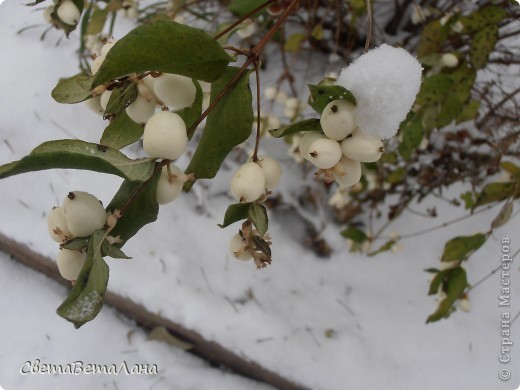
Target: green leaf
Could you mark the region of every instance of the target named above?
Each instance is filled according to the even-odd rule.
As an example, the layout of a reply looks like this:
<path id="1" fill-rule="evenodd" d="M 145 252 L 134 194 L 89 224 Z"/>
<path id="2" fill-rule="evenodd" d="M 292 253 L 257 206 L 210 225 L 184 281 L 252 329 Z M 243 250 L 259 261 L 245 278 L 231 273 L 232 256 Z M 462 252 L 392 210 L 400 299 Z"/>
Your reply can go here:
<path id="1" fill-rule="evenodd" d="M 432 314 L 428 317 L 426 323 L 435 322 L 436 322 L 444 318 L 447 318 L 454 310 L 453 306 L 453 302 L 451 302 L 447 299 L 443 299 L 440 303 L 437 310 Z"/>
<path id="2" fill-rule="evenodd" d="M 349 227 L 341 232 L 342 236 L 355 242 L 360 244 L 366 241 L 368 237 L 367 236 L 363 231 L 358 228 L 351 226 L 349 226 Z"/>
<path id="3" fill-rule="evenodd" d="M 57 313 L 62 317 L 73 323 L 77 329 L 78 328 L 95 318 L 102 308 L 109 276 L 109 269 L 102 257 L 101 248 L 105 233 L 105 230 L 98 230 L 90 238 L 86 261 L 82 268 L 77 280 L 68 297 L 57 309 Z"/>
<path id="4" fill-rule="evenodd" d="M 178 74 L 199 80 L 213 82 L 221 76 L 232 59 L 220 45 L 210 36 L 202 30 L 184 25 L 171 21 L 157 21 L 150 24 L 139 26 L 122 38 L 111 48 L 93 81 L 93 88 L 106 82 L 126 76 L 136 72 L 154 71 Z"/>
<path id="5" fill-rule="evenodd" d="M 372 257 L 380 253 L 382 253 L 391 250 L 396 243 L 397 242 L 393 240 L 389 240 L 375 251 L 369 253 L 368 256 Z"/>
<path id="6" fill-rule="evenodd" d="M 461 16 L 459 19 L 463 25 L 465 33 L 474 34 L 478 32 L 487 26 L 492 25 L 498 25 L 501 20 L 508 16 L 508 12 L 504 8 L 497 6 L 487 6 L 479 8 L 472 13 L 466 16 Z"/>
<path id="7" fill-rule="evenodd" d="M 150 178 L 154 169 L 154 162 L 149 159 L 141 159 L 133 160 L 116 150 L 104 146 L 77 140 L 58 140 L 45 142 L 34 149 L 31 154 L 17 161 L 0 166 L 0 179 L 19 174 L 35 171 L 58 168 L 65 169 L 80 169 L 112 174 L 134 181 L 144 181 Z"/>
<path id="8" fill-rule="evenodd" d="M 100 141 L 101 144 L 115 149 L 120 149 L 137 141 L 140 139 L 144 131 L 144 127 L 141 125 L 136 123 L 129 118 L 125 110 L 123 110 L 120 114 L 115 117 L 105 129 Z"/>
<path id="9" fill-rule="evenodd" d="M 406 170 L 404 167 L 400 167 L 389 173 L 389 174 L 386 179 L 387 182 L 391 184 L 397 184 L 405 180 L 406 174 Z"/>
<path id="10" fill-rule="evenodd" d="M 445 279 L 445 290 L 447 297 L 446 297 L 449 301 L 454 302 L 463 294 L 468 284 L 467 279 L 466 271 L 461 267 L 455 267 L 448 270 Z"/>
<path id="11" fill-rule="evenodd" d="M 446 298 L 442 301 L 440 303 L 437 309 L 433 314 L 429 316 L 426 322 L 428 323 L 437 321 L 443 318 L 447 318 L 455 310 L 453 304 L 464 292 L 467 286 L 467 280 L 466 271 L 461 267 L 456 267 L 441 271 L 434 277 L 430 286 L 429 295 L 433 295 L 437 293 L 442 284 L 442 289 L 446 294 Z"/>
<path id="12" fill-rule="evenodd" d="M 441 286 L 444 280 L 444 278 L 448 270 L 444 270 L 442 271 L 438 271 L 434 278 L 432 280 L 429 288 L 428 295 L 434 295 L 438 293 Z"/>
<path id="13" fill-rule="evenodd" d="M 441 103 L 447 93 L 451 87 L 453 83 L 451 78 L 447 75 L 443 74 L 434 74 L 434 75 L 427 77 L 423 82 L 420 90 L 417 96 L 416 103 L 420 105 L 431 105 L 437 103 Z"/>
<path id="14" fill-rule="evenodd" d="M 101 9 L 97 7 L 94 7 L 88 22 L 88 26 L 85 33 L 87 35 L 94 35 L 98 34 L 102 32 L 105 25 L 108 13 L 108 8 Z"/>
<path id="15" fill-rule="evenodd" d="M 486 64 L 489 56 L 493 49 L 498 39 L 498 25 L 488 25 L 476 33 L 473 38 L 471 42 L 470 52 L 470 58 L 471 62 L 475 69 L 479 69 L 483 68 Z"/>
<path id="16" fill-rule="evenodd" d="M 316 118 L 312 118 L 297 122 L 289 125 L 278 129 L 269 130 L 269 132 L 273 137 L 278 138 L 284 137 L 291 134 L 300 132 L 315 131 L 322 131 L 320 120 Z"/>
<path id="17" fill-rule="evenodd" d="M 467 259 L 470 255 L 472 253 L 481 247 L 485 242 L 487 238 L 486 234 L 479 233 L 471 236 L 462 236 L 456 237 L 448 241 L 445 245 L 443 254 L 441 260 L 443 262 L 462 261 Z"/>
<path id="18" fill-rule="evenodd" d="M 455 94 L 451 93 L 447 93 L 444 98 L 440 107 L 437 117 L 435 121 L 436 127 L 441 127 L 446 126 L 455 120 L 462 111 L 463 105 Z"/>
<path id="19" fill-rule="evenodd" d="M 253 116 L 251 91 L 249 87 L 249 79 L 250 71 L 246 71 L 224 99 L 221 99 L 207 118 L 205 127 L 198 145 L 185 173 L 194 173 L 197 179 L 208 178 L 213 178 L 219 170 L 222 163 L 231 150 L 248 139 L 252 130 Z M 211 101 L 214 101 L 217 97 L 235 77 L 239 73 L 239 68 L 230 67 L 219 80 L 212 84 Z M 184 188 L 189 189 L 193 183 L 192 181 Z"/>
<path id="20" fill-rule="evenodd" d="M 422 31 L 420 37 L 419 45 L 417 49 L 417 56 L 421 59 L 425 56 L 440 52 L 440 48 L 442 43 L 447 36 L 446 30 L 441 25 L 439 20 L 433 20 L 426 25 Z"/>
<path id="21" fill-rule="evenodd" d="M 355 105 L 357 104 L 356 100 L 354 96 L 350 91 L 343 87 L 338 85 L 308 85 L 310 91 L 309 104 L 320 116 L 326 106 L 326 105 L 335 100 L 345 100 Z"/>
<path id="22" fill-rule="evenodd" d="M 72 104 L 81 102 L 86 100 L 91 96 L 92 82 L 92 77 L 84 74 L 79 74 L 68 78 L 63 78 L 59 80 L 57 86 L 52 90 L 51 95 L 56 102 L 67 104 Z"/>
<path id="23" fill-rule="evenodd" d="M 105 113 L 106 116 L 119 114 L 121 112 L 133 102 L 134 102 L 138 95 L 138 90 L 136 85 L 132 83 L 121 86 L 113 90 L 108 101 Z"/>
<path id="24" fill-rule="evenodd" d="M 452 82 L 450 87 L 449 92 L 456 95 L 459 101 L 463 103 L 467 102 L 471 95 L 474 83 L 476 79 L 476 72 L 467 62 L 463 62 L 451 73 L 448 75 Z"/>
<path id="25" fill-rule="evenodd" d="M 504 205 L 498 214 L 492 222 L 491 227 L 493 228 L 497 228 L 501 226 L 502 226 L 508 222 L 512 214 L 513 210 L 513 203 L 508 201 Z"/>
<path id="26" fill-rule="evenodd" d="M 65 243 L 60 245 L 61 248 L 72 250 L 76 250 L 80 249 L 85 248 L 88 246 L 89 238 L 81 237 L 77 238 L 75 238 Z"/>
<path id="27" fill-rule="evenodd" d="M 465 209 L 471 209 L 474 205 L 475 203 L 474 194 L 472 191 L 468 191 L 460 195 L 460 198 L 464 201 L 465 205 Z"/>
<path id="28" fill-rule="evenodd" d="M 307 34 L 297 33 L 292 33 L 287 39 L 284 44 L 283 48 L 285 52 L 292 53 L 297 52 L 300 48 L 301 45 L 307 37 Z"/>
<path id="29" fill-rule="evenodd" d="M 157 184 L 160 177 L 161 170 L 157 169 L 151 179 L 143 183 L 125 180 L 120 187 L 118 191 L 106 209 L 107 211 L 114 212 L 116 209 L 124 211 L 123 215 L 118 221 L 116 225 L 110 234 L 115 237 L 119 236 L 125 242 L 132 237 L 144 226 L 149 223 L 154 222 L 157 218 L 159 207 L 157 200 Z M 130 206 L 126 208 L 127 202 L 133 196 L 133 200 Z M 121 247 L 124 245 L 117 245 Z"/>
<path id="30" fill-rule="evenodd" d="M 323 27 L 320 23 L 313 28 L 311 35 L 314 39 L 319 40 L 323 40 L 325 36 Z"/>
<path id="31" fill-rule="evenodd" d="M 169 345 L 173 347 L 184 351 L 188 351 L 194 348 L 194 345 L 186 342 L 174 336 L 168 329 L 163 326 L 158 326 L 153 329 L 148 335 L 148 340 L 155 340 Z"/>
<path id="32" fill-rule="evenodd" d="M 249 217 L 255 226 L 260 235 L 260 236 L 264 236 L 267 232 L 268 228 L 268 217 L 266 208 L 264 206 L 257 203 L 251 203 L 251 207 L 249 209 Z"/>
<path id="33" fill-rule="evenodd" d="M 501 201 L 511 197 L 515 199 L 520 196 L 520 185 L 516 182 L 498 182 L 492 183 L 486 185 L 481 192 L 478 197 L 474 207 L 476 207 L 495 202 Z"/>
<path id="34" fill-rule="evenodd" d="M 240 203 L 236 204 L 233 204 L 228 207 L 225 213 L 224 219 L 223 223 L 218 225 L 219 227 L 224 228 L 232 224 L 241 220 L 247 219 L 249 215 L 249 211 L 251 204 L 249 203 Z"/>
<path id="35" fill-rule="evenodd" d="M 458 124 L 467 121 L 473 120 L 477 118 L 479 112 L 480 106 L 480 101 L 476 100 L 472 100 L 466 104 L 460 113 L 456 118 L 456 123 Z"/>
<path id="36" fill-rule="evenodd" d="M 228 10 L 233 13 L 237 16 L 240 17 L 245 15 L 252 11 L 256 8 L 267 2 L 267 0 L 232 0 L 228 6 Z"/>
<path id="37" fill-rule="evenodd" d="M 503 169 L 511 174 L 511 175 L 516 176 L 520 175 L 520 167 L 516 165 L 509 161 L 502 161 L 500 165 L 502 169 Z"/>
<path id="38" fill-rule="evenodd" d="M 176 112 L 184 121 L 188 130 L 201 116 L 202 110 L 203 96 L 203 92 L 199 82 L 195 80 L 193 80 L 196 87 L 196 94 L 195 99 L 192 105 Z M 190 140 L 194 136 L 195 130 L 188 135 Z"/>
<path id="39" fill-rule="evenodd" d="M 102 244 L 102 252 L 103 256 L 107 256 L 116 259 L 131 259 L 131 257 L 126 256 L 126 255 L 121 249 L 114 245 L 109 243 L 107 240 L 104 240 Z"/>
<path id="40" fill-rule="evenodd" d="M 402 135 L 402 140 L 398 147 L 399 152 L 405 160 L 409 160 L 411 157 L 414 151 L 418 148 L 422 141 L 424 134 L 424 130 L 421 122 L 419 118 L 412 112 L 410 112 L 405 120 L 401 123 L 400 127 L 400 131 Z"/>

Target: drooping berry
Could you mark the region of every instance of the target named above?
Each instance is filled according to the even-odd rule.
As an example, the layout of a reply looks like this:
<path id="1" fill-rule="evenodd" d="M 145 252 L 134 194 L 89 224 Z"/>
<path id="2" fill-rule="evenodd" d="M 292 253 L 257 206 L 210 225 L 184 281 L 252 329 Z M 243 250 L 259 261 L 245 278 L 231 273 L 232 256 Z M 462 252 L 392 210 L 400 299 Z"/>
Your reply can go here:
<path id="1" fill-rule="evenodd" d="M 57 15 L 60 20 L 67 25 L 74 26 L 78 24 L 81 14 L 79 10 L 75 4 L 70 0 L 64 0 L 59 6 L 57 10 Z"/>
<path id="2" fill-rule="evenodd" d="M 68 197 L 65 197 L 63 204 L 64 213 L 70 232 L 77 237 L 86 237 L 91 235 L 97 230 L 103 227 L 107 218 L 105 209 L 99 200 L 93 195 L 86 192 L 79 191 L 69 192 Z"/>
<path id="3" fill-rule="evenodd" d="M 321 116 L 320 123 L 323 131 L 328 138 L 338 141 L 340 141 L 344 139 L 353 132 L 356 127 L 356 123 L 353 111 L 355 108 L 351 103 L 344 100 L 336 100 L 330 102 L 325 108 Z"/>
<path id="4" fill-rule="evenodd" d="M 341 148 L 344 155 L 349 158 L 363 162 L 374 162 L 380 159 L 381 156 L 384 151 L 383 142 L 377 137 L 365 134 L 358 130 L 353 133 L 354 134 L 341 142 Z"/>
<path id="5" fill-rule="evenodd" d="M 237 233 L 233 236 L 231 238 L 229 245 L 229 249 L 231 253 L 237 260 L 246 261 L 250 260 L 252 258 L 252 254 L 246 250 L 246 242 L 241 235 Z"/>
<path id="6" fill-rule="evenodd" d="M 157 97 L 159 99 L 166 105 L 175 111 L 191 106 L 195 100 L 196 94 L 196 88 L 193 82 L 190 78 L 184 76 L 173 74 L 162 74 L 160 77 L 156 78 L 153 84 L 153 91 Z"/>
<path id="7" fill-rule="evenodd" d="M 321 169 L 330 169 L 340 161 L 342 154 L 340 143 L 328 138 L 323 134 L 316 132 L 307 132 L 300 142 L 300 150 L 302 153 L 303 157 L 312 163 L 317 167 Z"/>
<path id="8" fill-rule="evenodd" d="M 338 164 L 335 165 L 332 170 L 333 172 L 333 176 L 337 183 L 343 188 L 352 186 L 356 184 L 360 181 L 361 177 L 361 164 L 359 161 L 347 158 L 348 157 L 343 156 Z"/>
<path id="9" fill-rule="evenodd" d="M 178 114 L 167 111 L 161 111 L 155 113 L 147 122 L 144 129 L 143 138 L 143 147 L 146 153 L 151 157 L 174 160 L 180 157 L 186 150 L 188 140 L 186 126 L 183 120 Z"/>
<path id="10" fill-rule="evenodd" d="M 130 119 L 135 122 L 141 124 L 145 123 L 154 115 L 156 106 L 154 102 L 145 98 L 142 94 L 138 94 L 137 98 L 126 108 L 126 112 Z"/>
<path id="11" fill-rule="evenodd" d="M 158 182 L 157 191 L 157 202 L 162 205 L 167 204 L 175 200 L 179 196 L 182 191 L 183 185 L 187 180 L 187 176 L 175 165 L 172 162 L 170 165 L 170 175 L 168 172 L 168 168 L 165 166 L 162 168 L 161 175 Z"/>
<path id="12" fill-rule="evenodd" d="M 280 163 L 272 158 L 265 156 L 267 157 L 259 157 L 259 160 L 257 162 L 260 166 L 264 174 L 265 178 L 266 188 L 268 191 L 272 191 L 279 183 L 281 179 L 282 173 L 282 169 Z"/>
<path id="13" fill-rule="evenodd" d="M 55 241 L 59 243 L 64 243 L 68 241 L 74 237 L 69 228 L 65 216 L 63 207 L 55 207 L 49 214 L 47 218 L 47 224 L 50 237 Z"/>
<path id="14" fill-rule="evenodd" d="M 58 253 L 56 261 L 57 261 L 58 270 L 63 278 L 72 281 L 77 279 L 80 273 L 82 267 L 86 260 L 87 254 L 76 250 L 61 249 Z"/>
<path id="15" fill-rule="evenodd" d="M 236 171 L 232 177 L 230 185 L 231 191 L 236 200 L 243 202 L 252 202 L 259 198 L 264 192 L 266 188 L 266 180 L 262 169 L 259 164 L 252 162 L 248 162 L 243 165 Z"/>

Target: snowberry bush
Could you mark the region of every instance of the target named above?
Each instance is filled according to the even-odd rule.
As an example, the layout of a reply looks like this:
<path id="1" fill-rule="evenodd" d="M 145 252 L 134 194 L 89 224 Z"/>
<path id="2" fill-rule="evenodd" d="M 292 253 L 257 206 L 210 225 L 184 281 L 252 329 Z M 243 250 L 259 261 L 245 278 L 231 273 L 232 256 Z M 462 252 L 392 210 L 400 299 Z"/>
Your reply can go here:
<path id="1" fill-rule="evenodd" d="M 58 102 L 66 104 L 82 103 L 108 121 L 96 144 L 78 140 L 56 140 L 43 143 L 22 159 L 0 167 L 0 178 L 37 170 L 54 168 L 85 169 L 118 176 L 125 179 L 110 203 L 103 206 L 92 193 L 72 191 L 48 213 L 49 236 L 60 245 L 56 261 L 61 275 L 74 283 L 71 293 L 57 312 L 78 327 L 93 319 L 101 309 L 108 280 L 106 257 L 127 258 L 121 247 L 145 225 L 156 220 L 160 206 L 174 202 L 183 191 L 188 192 L 196 181 L 214 178 L 231 152 L 250 139 L 255 149 L 233 174 L 229 183 L 230 198 L 234 200 L 223 217 L 222 229 L 240 222 L 239 231 L 230 233 L 229 251 L 237 260 L 252 261 L 259 270 L 273 261 L 267 204 L 283 178 L 283 166 L 272 157 L 259 155 L 260 141 L 269 136 L 290 142 L 290 153 L 298 163 L 313 167 L 317 186 L 336 193 L 331 198 L 339 220 L 346 225 L 342 233 L 352 244 L 352 250 L 364 250 L 371 255 L 392 249 L 399 238 L 390 240 L 376 250 L 369 249 L 378 237 L 364 228 L 363 211 L 369 207 L 381 216 L 380 207 L 389 195 L 399 195 L 398 205 L 390 205 L 389 221 L 400 215 L 408 203 L 448 184 L 471 177 L 474 185 L 483 182 L 477 173 L 442 176 L 455 164 L 462 170 L 464 145 L 455 146 L 449 141 L 474 143 L 478 137 L 465 132 L 446 133 L 446 142 L 432 142 L 451 124 L 477 120 L 481 102 L 473 96 L 477 69 L 485 67 L 499 37 L 498 23 L 508 23 L 513 15 L 497 6 L 472 6 L 446 13 L 414 4 L 411 13 L 398 12 L 385 28 L 390 35 L 406 16 L 420 37 L 414 54 L 396 45 L 378 44 L 370 51 L 372 32 L 359 24 L 367 5 L 349 0 L 338 5 L 337 15 L 331 15 L 320 2 L 312 7 L 300 0 L 265 0 L 225 2 L 236 20 L 221 24 L 216 31 L 207 32 L 183 23 L 183 11 L 192 7 L 213 7 L 213 2 L 162 2 L 141 8 L 138 2 L 88 2 L 81 0 L 58 0 L 42 9 L 45 22 L 68 35 L 76 30 L 80 36 L 81 73 L 60 80 L 51 95 Z M 447 243 L 441 259 L 450 266 L 428 270 L 434 274 L 429 294 L 445 293 L 437 311 L 427 321 L 435 321 L 450 315 L 457 301 L 467 310 L 467 280 L 461 263 L 483 244 L 494 228 L 506 222 L 512 211 L 512 202 L 520 196 L 520 167 L 507 161 L 502 166 L 511 176 L 506 183 L 489 183 L 481 190 L 464 194 L 463 199 L 471 210 L 486 204 L 505 201 L 504 207 L 488 232 L 457 237 Z M 316 84 L 309 84 L 306 97 L 298 96 L 287 64 L 280 79 L 288 82 L 291 96 L 279 86 L 262 86 L 259 71 L 267 43 L 274 40 L 281 44 L 284 56 L 310 47 L 327 52 L 334 70 Z M 112 29 L 117 14 L 143 22 L 125 36 L 113 37 Z M 518 132 L 509 133 L 493 163 L 496 171 L 503 157 L 518 145 Z M 130 159 L 120 150 L 131 144 L 140 144 L 147 158 Z M 300 22 L 308 17 L 316 23 L 301 23 L 302 31 L 288 33 L 281 28 L 287 21 Z M 351 38 L 364 30 L 366 36 L 364 53 L 350 51 L 355 43 Z M 272 105 L 279 105 L 279 114 L 262 112 L 261 90 Z M 466 170 L 488 160 L 466 153 Z M 254 107 L 250 85 L 254 71 L 257 91 Z M 185 154 L 190 159 L 186 167 L 175 161 Z M 193 154 L 186 153 L 190 141 L 196 145 Z M 487 113 L 481 121 L 490 121 L 493 113 Z M 228 44 L 236 41 L 247 49 Z"/>

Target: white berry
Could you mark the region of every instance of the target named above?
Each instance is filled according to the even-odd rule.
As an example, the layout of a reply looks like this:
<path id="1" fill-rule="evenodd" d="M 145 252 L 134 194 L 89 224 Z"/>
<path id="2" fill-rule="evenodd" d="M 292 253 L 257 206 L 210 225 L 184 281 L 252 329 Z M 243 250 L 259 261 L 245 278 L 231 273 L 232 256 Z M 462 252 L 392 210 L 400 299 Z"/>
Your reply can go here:
<path id="1" fill-rule="evenodd" d="M 446 67 L 451 68 L 457 67 L 457 66 L 459 62 L 458 57 L 451 53 L 446 53 L 442 55 L 441 60 L 441 64 Z"/>
<path id="2" fill-rule="evenodd" d="M 102 47 L 100 52 L 101 56 L 105 57 L 110 50 L 115 44 L 118 41 L 115 39 L 111 38 L 106 41 L 106 42 Z"/>
<path id="3" fill-rule="evenodd" d="M 138 93 L 147 100 L 155 102 L 156 101 L 156 97 L 154 93 L 153 92 L 153 87 L 151 88 L 141 80 L 137 83 L 137 85 Z"/>
<path id="4" fill-rule="evenodd" d="M 278 88 L 275 86 L 270 86 L 266 88 L 264 92 L 264 96 L 269 100 L 274 100 L 276 97 L 278 92 Z"/>
<path id="5" fill-rule="evenodd" d="M 265 186 L 268 191 L 272 191 L 279 183 L 282 175 L 282 171 L 280 163 L 272 158 L 268 157 L 259 157 L 258 163 L 262 169 L 265 179 Z"/>
<path id="6" fill-rule="evenodd" d="M 100 98 L 100 96 L 96 96 L 94 97 L 89 99 L 85 101 L 85 105 L 94 112 L 98 114 L 103 115 L 105 111 L 101 105 Z"/>
<path id="7" fill-rule="evenodd" d="M 300 101 L 298 98 L 292 97 L 290 98 L 288 98 L 285 102 L 285 107 L 289 109 L 292 109 L 297 110 L 300 106 Z"/>
<path id="8" fill-rule="evenodd" d="M 147 122 L 144 129 L 143 138 L 143 147 L 146 153 L 151 157 L 174 160 L 180 157 L 186 150 L 188 140 L 186 126 L 183 120 L 178 114 L 167 111 L 161 111 L 154 114 Z"/>
<path id="9" fill-rule="evenodd" d="M 112 90 L 105 90 L 100 96 L 100 104 L 104 111 L 106 111 L 110 98 L 113 92 Z"/>
<path id="10" fill-rule="evenodd" d="M 47 224 L 50 237 L 55 241 L 59 243 L 63 243 L 68 241 L 73 238 L 73 236 L 69 229 L 65 216 L 63 207 L 55 207 L 49 214 L 47 218 Z"/>
<path id="11" fill-rule="evenodd" d="M 97 56 L 93 61 L 90 66 L 92 75 L 95 75 L 99 70 L 101 66 L 104 61 L 105 57 L 103 56 Z"/>
<path id="12" fill-rule="evenodd" d="M 138 94 L 137 98 L 126 108 L 126 112 L 130 119 L 135 122 L 141 124 L 145 123 L 154 115 L 156 106 L 154 102 L 145 98 L 142 94 Z"/>
<path id="13" fill-rule="evenodd" d="M 469 312 L 471 308 L 470 302 L 469 299 L 465 298 L 463 298 L 459 300 L 458 305 L 461 310 L 465 312 Z"/>
<path id="14" fill-rule="evenodd" d="M 140 80 L 144 85 L 152 91 L 153 91 L 154 84 L 156 79 L 149 74 Z"/>
<path id="15" fill-rule="evenodd" d="M 69 193 L 67 197 L 64 198 L 63 207 L 65 216 L 70 232 L 75 236 L 80 237 L 84 237 L 92 235 L 97 230 L 102 228 L 106 221 L 107 216 L 104 208 L 100 201 L 93 195 L 82 191 L 75 191 Z"/>
<path id="16" fill-rule="evenodd" d="M 337 183 L 343 188 L 352 186 L 356 184 L 360 181 L 361 177 L 361 164 L 359 161 L 350 159 L 344 156 L 343 156 L 338 164 L 333 167 L 333 176 Z"/>
<path id="17" fill-rule="evenodd" d="M 357 130 L 352 136 L 347 138 L 341 142 L 341 148 L 345 156 L 349 158 L 363 162 L 374 162 L 380 159 L 384 149 L 381 139 L 371 135 L 364 134 Z"/>
<path id="18" fill-rule="evenodd" d="M 57 258 L 57 265 L 60 273 L 63 278 L 72 281 L 77 279 L 80 273 L 82 267 L 86 260 L 87 254 L 76 250 L 61 249 L 58 253 Z"/>
<path id="19" fill-rule="evenodd" d="M 321 169 L 329 169 L 336 165 L 340 161 L 342 154 L 340 143 L 328 138 L 323 134 L 315 132 L 307 132 L 300 142 L 300 149 L 304 158 L 311 162 L 317 167 Z"/>
<path id="20" fill-rule="evenodd" d="M 66 0 L 60 4 L 57 10 L 57 14 L 59 19 L 64 23 L 68 25 L 75 26 L 79 21 L 81 14 L 79 10 L 75 4 L 70 0 Z"/>
<path id="21" fill-rule="evenodd" d="M 299 141 L 298 144 L 300 151 L 301 154 L 304 155 L 308 153 L 309 149 L 313 142 L 323 137 L 323 134 L 319 132 L 315 131 L 309 131 L 304 133 L 304 134 Z"/>
<path id="22" fill-rule="evenodd" d="M 242 202 L 252 202 L 259 198 L 262 195 L 266 188 L 266 180 L 262 168 L 256 162 L 248 162 L 240 167 L 234 174 L 232 177 L 230 185 L 231 191 L 236 200 Z"/>
<path id="23" fill-rule="evenodd" d="M 169 176 L 167 167 L 165 166 L 162 168 L 161 175 L 158 182 L 157 191 L 157 202 L 162 205 L 169 203 L 173 201 L 179 196 L 182 191 L 183 186 L 187 179 L 187 177 L 177 166 L 172 163 L 170 166 L 171 177 Z"/>
<path id="24" fill-rule="evenodd" d="M 249 19 L 244 20 L 237 30 L 237 34 L 240 38 L 245 39 L 250 37 L 256 32 L 256 28 L 255 24 L 252 19 L 247 18 Z"/>
<path id="25" fill-rule="evenodd" d="M 164 74 L 157 78 L 156 78 L 153 84 L 153 91 L 158 98 L 166 105 L 176 111 L 191 106 L 195 100 L 196 94 L 196 88 L 193 82 L 190 78 L 184 76 L 172 74 Z"/>
<path id="26" fill-rule="evenodd" d="M 229 245 L 229 249 L 232 255 L 237 259 L 242 261 L 246 261 L 252 259 L 252 254 L 248 251 L 245 250 L 246 244 L 245 240 L 243 239 L 241 235 L 237 233 L 231 239 Z"/>
<path id="27" fill-rule="evenodd" d="M 338 141 L 340 141 L 344 139 L 353 132 L 356 126 L 356 122 L 353 114 L 355 108 L 351 103 L 344 100 L 337 100 L 329 102 L 323 111 L 320 121 L 321 126 L 323 131 L 328 138 Z"/>

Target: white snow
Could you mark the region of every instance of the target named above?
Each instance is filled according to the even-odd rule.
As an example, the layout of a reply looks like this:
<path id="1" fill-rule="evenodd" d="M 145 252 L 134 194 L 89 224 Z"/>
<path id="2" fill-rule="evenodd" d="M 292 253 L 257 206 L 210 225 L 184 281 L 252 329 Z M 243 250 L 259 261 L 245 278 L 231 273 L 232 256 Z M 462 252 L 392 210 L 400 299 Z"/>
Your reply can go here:
<path id="1" fill-rule="evenodd" d="M 409 389 L 432 390 L 486 389 L 512 390 L 520 383 L 519 320 L 512 325 L 511 382 L 501 382 L 498 377 L 501 335 L 500 276 L 497 272 L 470 293 L 471 313 L 455 312 L 450 319 L 425 326 L 425 319 L 435 308 L 434 297 L 426 297 L 429 276 L 423 269 L 438 266 L 444 243 L 452 237 L 485 229 L 499 210 L 495 208 L 453 225 L 402 241 L 402 251 L 370 258 L 349 252 L 337 226 L 329 222 L 322 229 L 334 252 L 330 259 L 319 259 L 302 245 L 302 222 L 281 211 L 270 211 L 270 233 L 273 238 L 273 265 L 259 272 L 252 263 L 236 262 L 227 251 L 230 237 L 238 231 L 238 224 L 223 230 L 219 229 L 226 207 L 235 201 L 228 195 L 229 179 L 237 163 L 226 161 L 229 170 L 220 172 L 215 180 L 193 188 L 203 200 L 184 194 L 171 204 L 161 207 L 158 221 L 142 229 L 123 249 L 133 260 L 106 259 L 110 267 L 109 289 L 213 340 L 232 351 L 313 390 Z M 145 340 L 143 332 L 105 307 L 97 318 L 78 330 L 54 312 L 66 296 L 66 289 L 0 256 L 0 307 L 1 313 L 0 384 L 8 390 L 69 388 L 88 389 L 261 389 L 260 385 L 212 368 L 184 352 Z M 0 9 L 0 52 L 5 53 L 0 62 L 0 165 L 22 157 L 44 140 L 63 138 L 99 139 L 104 122 L 83 105 L 59 105 L 49 95 L 58 78 L 77 73 L 75 58 L 76 40 L 63 40 L 56 49 L 57 33 L 51 32 L 43 43 L 38 39 L 45 26 L 16 35 L 17 29 L 40 22 L 41 15 L 15 1 L 4 3 Z M 0 180 L 0 231 L 45 255 L 55 257 L 58 245 L 48 237 L 45 214 L 71 190 L 90 191 L 107 205 L 122 180 L 113 176 L 82 171 L 53 170 L 33 173 Z M 24 361 L 39 358 L 52 362 L 118 363 L 126 357 L 131 362 L 158 363 L 162 377 L 134 376 L 20 376 L 19 370 Z M 475 283 L 500 264 L 500 237 L 511 237 L 513 251 L 519 247 L 519 217 L 498 230 L 466 264 L 469 280 Z M 419 211 L 436 206 L 439 216 L 435 221 L 407 212 L 393 224 L 391 231 L 409 234 L 463 215 L 467 212 L 435 197 L 410 206 Z M 303 194 L 300 169 L 283 160 L 284 178 L 277 190 L 290 200 L 290 194 Z M 511 270 L 512 317 L 520 310 L 520 277 L 516 258 Z M 284 156 L 287 145 L 278 142 L 283 151 L 267 150 L 272 157 Z M 459 196 L 461 187 L 442 193 L 447 198 Z M 328 199 L 318 192 L 317 201 L 325 205 Z M 180 158 L 179 166 L 185 166 L 186 159 Z"/>
<path id="2" fill-rule="evenodd" d="M 421 84 L 422 67 L 415 57 L 402 48 L 397 48 L 384 44 L 362 55 L 350 65 L 342 70 L 335 84 L 345 87 L 353 93 L 357 101 L 357 106 L 355 112 L 356 118 L 359 126 L 364 133 L 376 136 L 385 139 L 393 137 L 397 132 L 400 124 L 406 117 L 412 106 Z"/>

